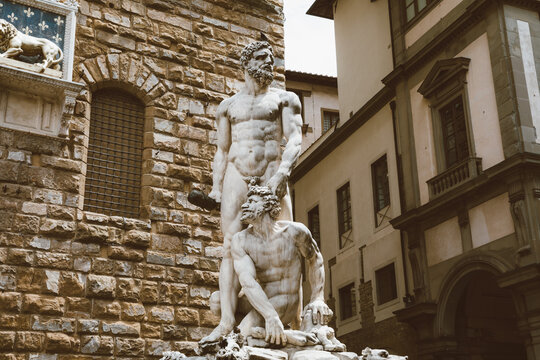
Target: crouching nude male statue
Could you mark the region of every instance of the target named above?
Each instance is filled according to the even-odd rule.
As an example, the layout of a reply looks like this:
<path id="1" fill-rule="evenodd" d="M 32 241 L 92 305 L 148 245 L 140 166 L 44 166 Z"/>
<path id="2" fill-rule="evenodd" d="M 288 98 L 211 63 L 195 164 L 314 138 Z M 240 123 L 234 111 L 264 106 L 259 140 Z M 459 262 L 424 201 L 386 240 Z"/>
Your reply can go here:
<path id="1" fill-rule="evenodd" d="M 308 278 L 312 291 L 309 303 L 304 310 L 304 314 L 309 314 L 310 325 L 320 324 L 325 326 L 334 314 L 324 301 L 324 267 L 322 255 L 306 226 L 297 222 L 276 220 L 280 212 L 279 199 L 268 187 L 256 185 L 253 180 L 249 186 L 247 202 L 242 205 L 241 221 L 249 226 L 235 235 L 232 240 L 232 256 L 235 270 L 247 302 L 239 305 L 239 310 L 249 310 L 239 324 L 240 333 L 245 336 L 262 337 L 271 344 L 284 345 L 288 342 L 300 346 L 319 342 L 315 333 L 309 331 L 310 327 L 303 324 L 306 331 L 285 330 L 285 326 L 290 325 L 294 322 L 301 299 L 298 291 L 302 285 L 301 257 L 306 260 Z"/>
<path id="2" fill-rule="evenodd" d="M 201 344 L 214 342 L 231 332 L 235 324 L 235 315 L 239 289 L 238 279 L 234 272 L 230 248 L 233 235 L 242 230 L 241 215 L 241 206 L 247 200 L 248 179 L 256 179 L 258 184 L 268 186 L 281 202 L 282 211 L 280 218 L 284 220 L 292 220 L 290 197 L 288 193 L 287 182 L 293 166 L 299 155 L 301 146 L 301 103 L 294 93 L 269 87 L 273 77 L 274 52 L 267 41 L 258 41 L 246 46 L 242 52 L 240 60 L 244 69 L 245 77 L 245 85 L 239 92 L 219 105 L 216 115 L 217 127 L 217 148 L 213 165 L 213 187 L 209 197 L 221 204 L 221 227 L 224 238 L 224 248 L 219 280 L 221 315 L 220 324 L 206 337 L 201 340 Z M 285 148 L 280 147 L 284 138 L 286 141 Z"/>

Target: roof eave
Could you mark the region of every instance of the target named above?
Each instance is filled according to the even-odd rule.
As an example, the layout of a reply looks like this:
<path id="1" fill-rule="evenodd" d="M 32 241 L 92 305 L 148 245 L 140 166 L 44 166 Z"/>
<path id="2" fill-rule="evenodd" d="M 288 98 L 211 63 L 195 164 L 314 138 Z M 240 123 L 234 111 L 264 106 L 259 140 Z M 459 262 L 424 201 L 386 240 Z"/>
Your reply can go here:
<path id="1" fill-rule="evenodd" d="M 320 17 L 332 20 L 334 19 L 333 14 L 333 10 L 332 8 L 334 0 L 315 0 L 313 4 L 311 6 L 306 13 L 309 15 Z"/>

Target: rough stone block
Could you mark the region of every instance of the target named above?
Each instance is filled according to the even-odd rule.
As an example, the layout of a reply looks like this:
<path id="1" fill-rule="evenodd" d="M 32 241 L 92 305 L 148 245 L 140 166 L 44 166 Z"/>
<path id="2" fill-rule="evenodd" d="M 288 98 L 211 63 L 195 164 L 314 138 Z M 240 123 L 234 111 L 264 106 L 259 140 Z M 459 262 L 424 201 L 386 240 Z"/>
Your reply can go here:
<path id="1" fill-rule="evenodd" d="M 35 332 L 17 332 L 15 340 L 15 350 L 20 351 L 41 351 L 44 344 L 45 336 L 43 333 Z"/>
<path id="2" fill-rule="evenodd" d="M 115 277 L 90 274 L 87 278 L 87 292 L 88 296 L 93 297 L 114 297 L 116 292 L 116 281 Z"/>
<path id="3" fill-rule="evenodd" d="M 143 320 L 146 314 L 146 312 L 145 308 L 142 304 L 136 303 L 125 302 L 121 304 L 122 310 L 122 315 L 121 315 L 123 320 L 135 321 L 139 321 Z"/>
<path id="4" fill-rule="evenodd" d="M 100 322 L 98 320 L 88 319 L 79 319 L 78 322 L 78 331 L 79 333 L 88 334 L 95 334 L 99 333 L 99 326 Z M 83 342 L 83 347 L 84 345 L 84 340 Z"/>
<path id="5" fill-rule="evenodd" d="M 108 239 L 109 235 L 109 231 L 106 226 L 94 225 L 87 224 L 83 223 L 79 223 L 77 229 L 76 240 L 81 241 L 87 241 L 104 242 Z"/>
<path id="6" fill-rule="evenodd" d="M 175 322 L 185 325 L 198 325 L 199 323 L 199 312 L 196 310 L 191 308 L 183 307 L 177 307 L 175 310 Z"/>
<path id="7" fill-rule="evenodd" d="M 21 294 L 16 292 L 0 292 L 0 312 L 19 312 L 21 308 L 22 300 Z"/>
<path id="8" fill-rule="evenodd" d="M 15 342 L 15 332 L 4 331 L 0 331 L 0 351 L 9 351 L 13 350 Z"/>
<path id="9" fill-rule="evenodd" d="M 76 325 L 75 319 L 69 318 L 53 318 L 51 319 L 40 316 L 31 316 L 31 326 L 32 330 L 41 331 L 58 332 L 71 333 L 75 332 Z"/>
<path id="10" fill-rule="evenodd" d="M 109 336 L 82 336 L 81 341 L 81 353 L 85 354 L 100 355 L 112 355 L 114 350 L 113 338 Z"/>
<path id="11" fill-rule="evenodd" d="M 103 318 L 119 319 L 121 312 L 121 306 L 119 302 L 102 301 L 96 300 L 98 301 L 94 301 L 92 312 L 94 317 Z"/>
<path id="12" fill-rule="evenodd" d="M 79 344 L 79 340 L 75 339 L 75 338 L 65 334 L 61 333 L 47 333 L 46 338 L 47 339 L 46 344 L 46 350 L 49 352 L 71 352 L 78 348 Z"/>
<path id="13" fill-rule="evenodd" d="M 128 245 L 144 247 L 148 247 L 149 246 L 151 241 L 151 237 L 150 233 L 142 231 L 136 230 L 130 230 L 125 234 L 124 239 L 125 243 Z"/>
<path id="14" fill-rule="evenodd" d="M 145 342 L 144 339 L 138 338 L 139 339 L 119 338 L 115 338 L 115 344 L 116 354 L 123 356 L 142 356 L 144 351 Z"/>
<path id="15" fill-rule="evenodd" d="M 104 334 L 111 334 L 117 336 L 140 336 L 140 324 L 135 322 L 130 322 L 132 323 L 117 321 L 119 322 L 111 322 L 104 321 L 102 324 L 102 329 Z"/>
<path id="16" fill-rule="evenodd" d="M 57 297 L 53 297 L 37 295 L 33 294 L 25 294 L 23 298 L 23 306 L 22 311 L 32 313 L 37 313 L 51 315 L 62 315 L 65 310 L 65 299 Z"/>
<path id="17" fill-rule="evenodd" d="M 141 288 L 141 284 L 142 284 L 141 280 L 125 278 L 117 278 L 117 292 L 116 294 L 119 299 L 131 301 L 138 301 L 140 297 Z"/>
<path id="18" fill-rule="evenodd" d="M 162 356 L 164 351 L 169 351 L 171 350 L 171 346 L 170 342 L 161 340 L 146 340 L 146 355 L 155 356 Z"/>
<path id="19" fill-rule="evenodd" d="M 152 306 L 148 311 L 148 320 L 152 322 L 165 323 L 172 323 L 174 320 L 174 310 L 172 306 Z"/>
<path id="20" fill-rule="evenodd" d="M 187 300 L 187 296 L 188 286 L 184 284 L 164 283 L 159 283 L 159 303 L 164 304 L 172 304 L 176 305 L 181 304 L 186 304 Z"/>

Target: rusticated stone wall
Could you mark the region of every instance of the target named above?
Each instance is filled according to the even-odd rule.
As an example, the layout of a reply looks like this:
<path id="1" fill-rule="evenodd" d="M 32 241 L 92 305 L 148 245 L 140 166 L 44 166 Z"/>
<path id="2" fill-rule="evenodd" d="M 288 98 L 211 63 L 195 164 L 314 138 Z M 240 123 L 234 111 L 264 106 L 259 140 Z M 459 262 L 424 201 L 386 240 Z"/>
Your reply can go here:
<path id="1" fill-rule="evenodd" d="M 215 149 L 214 116 L 218 103 L 237 89 L 243 77 L 238 60 L 241 48 L 265 32 L 273 44 L 278 63 L 276 81 L 283 85 L 283 21 L 281 0 L 210 1 L 194 0 L 96 0 L 81 1 L 77 29 L 74 79 L 88 85 L 78 98 L 67 139 L 42 136 L 0 128 L 0 359 L 35 359 L 50 360 L 158 358 L 165 349 L 192 352 L 198 340 L 215 326 L 217 320 L 208 310 L 208 298 L 217 289 L 222 237 L 219 228 L 219 212 L 207 213 L 188 204 L 187 195 L 192 188 L 209 190 L 211 183 L 211 162 Z M 92 92 L 111 85 L 136 94 L 146 107 L 140 219 L 133 219 L 83 212 L 86 164 Z"/>

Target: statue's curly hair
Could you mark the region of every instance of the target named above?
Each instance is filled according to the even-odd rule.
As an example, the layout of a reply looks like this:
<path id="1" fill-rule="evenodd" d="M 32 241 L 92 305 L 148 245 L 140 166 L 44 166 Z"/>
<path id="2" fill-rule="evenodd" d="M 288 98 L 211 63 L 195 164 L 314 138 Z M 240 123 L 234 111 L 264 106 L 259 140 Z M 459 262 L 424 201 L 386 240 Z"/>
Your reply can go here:
<path id="1" fill-rule="evenodd" d="M 264 48 L 268 48 L 273 54 L 273 50 L 270 44 L 266 41 L 255 41 L 245 46 L 241 53 L 240 61 L 243 67 L 245 68 L 247 63 L 251 58 L 254 52 Z"/>
<path id="2" fill-rule="evenodd" d="M 248 190 L 247 196 L 249 197 L 253 195 L 259 195 L 263 200 L 263 211 L 268 212 L 272 219 L 276 219 L 279 215 L 281 211 L 280 200 L 272 191 L 269 187 L 265 186 L 254 185 L 250 184 Z"/>

